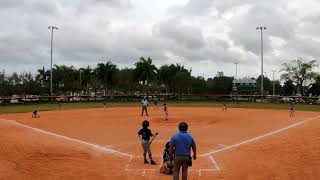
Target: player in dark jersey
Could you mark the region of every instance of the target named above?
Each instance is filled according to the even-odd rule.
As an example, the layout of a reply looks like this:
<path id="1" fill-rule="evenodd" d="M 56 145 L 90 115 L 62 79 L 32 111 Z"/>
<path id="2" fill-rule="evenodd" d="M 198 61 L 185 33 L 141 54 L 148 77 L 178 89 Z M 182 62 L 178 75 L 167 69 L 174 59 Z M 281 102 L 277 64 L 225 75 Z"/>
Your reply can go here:
<path id="1" fill-rule="evenodd" d="M 154 100 L 154 110 L 159 110 L 158 103 L 158 101 L 156 100 Z"/>
<path id="2" fill-rule="evenodd" d="M 151 131 L 148 127 L 149 127 L 149 122 L 146 120 L 144 120 L 142 124 L 143 129 L 142 127 L 138 133 L 138 136 L 141 141 L 142 147 L 143 147 L 143 151 L 144 163 L 146 164 L 150 163 L 147 161 L 146 154 L 148 153 L 150 161 L 150 162 L 152 165 L 156 165 L 157 163 L 153 160 L 152 155 L 152 153 L 150 147 L 150 137 L 154 136 L 153 135 Z"/>
<path id="3" fill-rule="evenodd" d="M 103 102 L 103 107 L 105 111 L 106 109 L 107 101 L 105 99 Z"/>
<path id="4" fill-rule="evenodd" d="M 228 103 L 224 102 L 223 103 L 222 111 L 227 111 L 227 104 Z"/>
<path id="5" fill-rule="evenodd" d="M 163 110 L 164 112 L 165 120 L 168 120 L 168 109 L 167 104 L 164 104 Z"/>
<path id="6" fill-rule="evenodd" d="M 58 101 L 58 107 L 60 111 L 62 106 L 62 105 L 60 101 Z"/>
<path id="7" fill-rule="evenodd" d="M 291 101 L 290 106 L 290 117 L 294 117 L 295 109 L 295 105 L 294 101 Z"/>
<path id="8" fill-rule="evenodd" d="M 34 110 L 32 113 L 32 118 L 40 118 L 40 117 L 37 112 L 37 110 Z"/>

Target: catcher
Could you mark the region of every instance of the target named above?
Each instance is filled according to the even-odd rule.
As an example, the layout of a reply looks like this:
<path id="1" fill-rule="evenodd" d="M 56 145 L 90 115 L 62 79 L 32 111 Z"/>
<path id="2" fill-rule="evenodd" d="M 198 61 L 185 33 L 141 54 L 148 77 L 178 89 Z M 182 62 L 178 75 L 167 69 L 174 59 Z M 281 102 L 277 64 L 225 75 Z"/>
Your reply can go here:
<path id="1" fill-rule="evenodd" d="M 174 155 L 175 153 L 173 148 L 173 154 L 171 157 L 169 154 L 169 147 L 170 149 L 169 143 L 171 142 L 167 142 L 165 146 L 165 148 L 163 154 L 163 164 L 161 168 L 160 169 L 160 173 L 166 174 L 169 175 L 173 174 L 174 160 Z"/>

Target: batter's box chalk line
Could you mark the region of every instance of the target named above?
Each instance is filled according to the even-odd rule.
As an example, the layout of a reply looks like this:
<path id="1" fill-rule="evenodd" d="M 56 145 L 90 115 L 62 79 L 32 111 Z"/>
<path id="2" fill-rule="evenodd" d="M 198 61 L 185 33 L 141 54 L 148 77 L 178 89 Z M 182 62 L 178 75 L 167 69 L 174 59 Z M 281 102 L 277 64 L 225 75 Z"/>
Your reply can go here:
<path id="1" fill-rule="evenodd" d="M 159 172 L 162 165 L 162 163 L 158 163 L 160 164 L 156 166 L 151 166 L 155 168 L 140 168 L 140 164 L 142 163 L 139 163 L 139 167 L 135 167 L 133 160 L 143 161 L 141 156 L 132 156 L 134 157 L 130 157 L 127 163 L 124 167 L 124 170 L 128 172 L 134 172 L 141 175 L 141 176 L 145 176 L 147 172 Z M 212 172 L 219 171 L 221 170 L 217 162 L 213 156 L 211 155 L 207 155 L 209 156 L 202 156 L 198 158 L 197 161 L 199 161 L 199 158 L 202 159 L 208 160 L 209 165 L 205 167 L 201 168 L 193 168 L 195 167 L 188 168 L 188 171 L 191 172 L 197 173 L 200 177 L 205 172 Z"/>

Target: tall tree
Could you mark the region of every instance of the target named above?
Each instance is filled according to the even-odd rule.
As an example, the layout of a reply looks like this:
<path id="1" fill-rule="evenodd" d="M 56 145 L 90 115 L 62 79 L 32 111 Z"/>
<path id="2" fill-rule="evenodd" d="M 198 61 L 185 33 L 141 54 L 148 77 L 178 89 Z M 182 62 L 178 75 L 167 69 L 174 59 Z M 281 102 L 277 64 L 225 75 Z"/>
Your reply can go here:
<path id="1" fill-rule="evenodd" d="M 141 57 L 139 61 L 136 63 L 135 64 L 135 78 L 136 80 L 141 82 L 145 85 L 156 78 L 157 77 L 157 73 L 158 69 L 156 67 L 152 62 L 152 60 L 149 56 L 147 60 L 143 57 Z"/>
<path id="2" fill-rule="evenodd" d="M 134 78 L 134 69 L 130 68 L 125 68 L 120 70 L 117 76 L 117 89 L 120 90 L 125 93 L 130 93 L 134 91 L 139 89 L 137 83 L 135 83 Z"/>
<path id="3" fill-rule="evenodd" d="M 80 68 L 79 70 L 79 74 L 81 70 L 81 85 L 80 89 L 82 90 L 86 89 L 84 90 L 88 93 L 87 94 L 89 93 L 89 89 L 93 86 L 93 77 L 94 79 L 93 69 L 89 66 L 85 67 L 87 68 Z"/>
<path id="4" fill-rule="evenodd" d="M 272 93 L 272 82 L 268 77 L 264 76 L 263 79 L 263 84 L 265 93 L 273 94 Z M 260 92 L 261 86 L 261 74 L 257 79 L 256 81 L 257 85 L 257 92 Z"/>
<path id="5" fill-rule="evenodd" d="M 192 80 L 191 79 L 192 93 L 195 94 L 200 94 L 207 93 L 208 88 L 207 85 L 206 80 L 202 77 L 193 77 L 191 78 Z"/>
<path id="6" fill-rule="evenodd" d="M 116 65 L 108 61 L 108 62 L 104 64 L 105 63 L 99 63 L 96 68 L 96 74 L 98 79 L 106 91 L 108 91 L 108 89 L 112 89 L 113 84 L 115 81 L 116 73 L 120 72 Z"/>
<path id="7" fill-rule="evenodd" d="M 296 87 L 293 83 L 293 81 L 289 79 L 290 80 L 288 80 L 284 83 L 283 90 L 284 95 L 289 96 L 291 96 L 296 94 Z"/>
<path id="8" fill-rule="evenodd" d="M 302 95 L 306 95 L 307 92 L 312 85 L 312 84 L 317 76 L 317 73 L 313 69 L 317 66 L 316 61 L 317 60 L 313 60 L 305 63 L 303 59 L 296 59 L 298 60 L 294 60 L 289 63 L 285 63 L 282 65 L 283 67 L 281 71 L 285 72 L 281 75 L 281 79 L 286 80 L 292 80 L 296 85 L 298 89 L 298 92 Z"/>
<path id="9" fill-rule="evenodd" d="M 320 76 L 319 76 L 315 78 L 315 83 L 313 83 L 313 84 L 310 88 L 308 92 L 309 93 L 315 96 L 319 96 L 320 94 Z"/>
<path id="10" fill-rule="evenodd" d="M 172 91 L 170 92 L 176 91 L 176 92 L 190 88 L 191 74 L 191 70 L 187 70 L 183 65 L 177 64 L 173 64 L 169 65 L 165 65 L 159 68 L 159 81 L 161 85 L 165 85 L 168 91 Z M 186 84 L 181 83 L 180 80 L 184 81 Z"/>
<path id="11" fill-rule="evenodd" d="M 232 91 L 232 82 L 234 78 L 232 77 L 230 77 L 224 76 L 223 72 L 218 72 L 216 76 L 213 78 L 209 78 L 208 80 L 208 84 L 210 92 L 216 94 L 230 94 Z"/>

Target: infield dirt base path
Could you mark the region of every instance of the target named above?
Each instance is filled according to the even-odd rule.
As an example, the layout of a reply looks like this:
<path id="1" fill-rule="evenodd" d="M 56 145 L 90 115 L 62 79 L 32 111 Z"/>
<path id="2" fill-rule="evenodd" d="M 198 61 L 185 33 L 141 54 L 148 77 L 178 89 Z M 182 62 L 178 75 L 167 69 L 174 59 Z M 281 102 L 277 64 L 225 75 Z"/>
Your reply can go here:
<path id="1" fill-rule="evenodd" d="M 222 112 L 220 108 L 213 108 L 169 107 L 169 121 L 164 121 L 162 111 L 156 111 L 149 107 L 149 117 L 140 118 L 140 108 L 110 108 L 106 110 L 100 109 L 72 110 L 40 112 L 41 119 L 31 119 L 31 113 L 4 115 L 0 115 L 0 179 L 113 179 L 117 180 L 132 179 L 172 179 L 171 176 L 160 174 L 158 170 L 161 165 L 161 154 L 165 144 L 177 130 L 177 124 L 181 121 L 186 121 L 189 125 L 189 129 L 197 142 L 198 150 L 198 157 L 190 171 L 189 179 L 283 179 L 320 179 L 320 112 L 297 112 L 295 118 L 289 118 L 288 111 L 247 109 L 230 109 L 226 112 Z M 137 136 L 137 132 L 141 127 L 141 122 L 147 118 L 150 122 L 150 130 L 160 133 L 152 145 L 153 156 L 160 164 L 156 166 L 144 165 L 141 156 L 141 148 Z"/>

